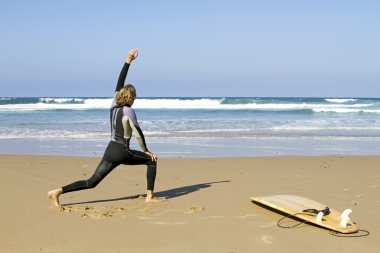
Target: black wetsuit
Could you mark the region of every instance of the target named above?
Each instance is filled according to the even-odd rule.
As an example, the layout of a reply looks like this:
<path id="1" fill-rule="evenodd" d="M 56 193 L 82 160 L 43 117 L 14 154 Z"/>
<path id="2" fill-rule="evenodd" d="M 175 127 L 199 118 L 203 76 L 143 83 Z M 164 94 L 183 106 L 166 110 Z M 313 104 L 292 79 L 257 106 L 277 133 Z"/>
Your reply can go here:
<path id="1" fill-rule="evenodd" d="M 78 181 L 62 187 L 63 193 L 93 188 L 115 168 L 120 164 L 131 165 L 147 165 L 147 190 L 154 191 L 154 186 L 156 174 L 156 162 L 152 160 L 150 156 L 144 153 L 147 149 L 144 136 L 139 126 L 134 110 L 128 106 L 117 106 L 114 97 L 112 107 L 110 110 L 111 132 L 111 139 L 100 163 L 94 173 L 89 179 Z M 118 82 L 115 91 L 116 93 L 123 87 L 129 67 L 129 64 L 125 63 L 120 74 Z M 129 144 L 132 134 L 133 131 L 138 143 L 144 152 L 129 149 Z"/>

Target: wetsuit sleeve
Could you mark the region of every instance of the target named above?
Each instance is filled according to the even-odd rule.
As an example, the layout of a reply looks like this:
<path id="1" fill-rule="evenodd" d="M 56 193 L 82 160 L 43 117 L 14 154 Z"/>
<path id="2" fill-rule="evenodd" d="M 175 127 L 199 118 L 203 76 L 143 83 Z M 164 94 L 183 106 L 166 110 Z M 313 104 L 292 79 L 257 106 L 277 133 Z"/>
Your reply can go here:
<path id="1" fill-rule="evenodd" d="M 125 80 L 127 75 L 130 64 L 126 63 L 125 63 L 120 73 L 118 81 L 116 86 L 115 93 L 112 103 L 111 107 L 114 107 L 116 104 L 116 95 L 119 90 L 124 87 Z"/>
<path id="2" fill-rule="evenodd" d="M 125 63 L 123 67 L 119 76 L 119 77 L 115 91 L 116 92 L 120 91 L 121 88 L 123 88 L 128 71 L 130 65 L 131 64 Z"/>
<path id="3" fill-rule="evenodd" d="M 125 115 L 129 118 L 129 122 L 132 129 L 136 138 L 137 142 L 141 148 L 144 152 L 149 151 L 147 147 L 144 135 L 138 123 L 136 114 L 132 108 L 125 108 L 124 111 L 124 115 Z"/>
<path id="4" fill-rule="evenodd" d="M 147 148 L 145 140 L 145 138 L 142 131 L 140 127 L 136 127 L 136 133 L 137 131 L 136 138 L 138 143 L 142 150 L 145 152 L 150 151 Z"/>

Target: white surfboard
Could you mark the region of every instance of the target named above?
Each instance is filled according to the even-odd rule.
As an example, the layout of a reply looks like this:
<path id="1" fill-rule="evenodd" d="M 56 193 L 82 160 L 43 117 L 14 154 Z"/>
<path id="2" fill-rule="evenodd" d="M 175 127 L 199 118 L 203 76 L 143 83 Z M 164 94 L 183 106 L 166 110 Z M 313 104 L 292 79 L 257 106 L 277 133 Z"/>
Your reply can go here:
<path id="1" fill-rule="evenodd" d="M 329 207 L 330 214 L 325 215 L 321 212 L 318 217 L 316 213 L 306 212 L 303 210 L 310 209 L 322 210 L 328 207 L 324 204 L 307 198 L 291 195 L 274 195 L 272 196 L 252 197 L 251 200 L 256 203 L 266 206 L 287 214 L 292 215 L 300 219 L 308 222 L 325 228 L 343 233 L 353 233 L 358 231 L 358 230 L 354 223 L 349 219 L 348 214 L 352 211 L 348 209 L 342 213 L 336 210 Z"/>

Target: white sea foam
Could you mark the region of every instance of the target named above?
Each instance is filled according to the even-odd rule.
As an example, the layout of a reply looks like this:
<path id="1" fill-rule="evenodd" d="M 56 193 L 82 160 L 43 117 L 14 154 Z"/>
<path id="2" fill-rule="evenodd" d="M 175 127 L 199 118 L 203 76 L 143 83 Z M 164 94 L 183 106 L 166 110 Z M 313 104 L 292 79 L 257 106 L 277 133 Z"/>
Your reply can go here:
<path id="1" fill-rule="evenodd" d="M 78 98 L 40 98 L 39 100 L 40 102 L 51 103 L 60 103 L 58 104 L 64 103 L 77 102 L 75 103 L 82 102 L 86 99 Z"/>
<path id="2" fill-rule="evenodd" d="M 111 105 L 112 99 L 77 99 L 77 101 L 83 101 L 83 103 L 67 103 L 68 100 L 64 99 L 59 99 L 55 98 L 52 100 L 50 98 L 46 98 L 40 102 L 33 104 L 12 104 L 0 105 L 0 111 L 26 111 L 49 110 L 57 110 L 61 109 L 78 110 L 101 109 L 108 109 Z M 54 100 L 54 104 L 49 102 Z M 70 99 L 71 101 L 74 99 Z"/>
<path id="3" fill-rule="evenodd" d="M 335 103 L 342 103 L 353 102 L 357 101 L 357 99 L 325 99 L 325 101 Z"/>
<path id="4" fill-rule="evenodd" d="M 37 129 L 19 129 L 15 128 L 15 129 L 4 128 L 0 130 L 0 139 L 57 139 L 55 140 L 62 139 L 84 139 L 88 140 L 93 139 L 103 139 L 108 137 L 111 135 L 107 132 L 90 132 L 86 131 L 64 130 L 59 130 Z"/>
<path id="5" fill-rule="evenodd" d="M 357 112 L 379 113 L 379 111 L 371 108 L 363 109 L 374 105 L 370 103 L 345 104 L 342 102 L 330 104 L 331 103 L 287 103 L 283 102 L 275 103 L 258 103 L 254 102 L 250 103 L 232 104 L 222 103 L 223 99 L 200 98 L 198 99 L 180 99 L 170 98 L 166 99 L 154 98 L 148 99 L 146 98 L 136 99 L 134 106 L 134 108 L 143 109 L 201 109 L 224 110 L 271 110 L 275 111 L 298 110 L 312 110 L 315 112 L 334 112 L 338 113 Z M 38 103 L 18 104 L 8 104 L 0 105 L 0 111 L 26 111 L 49 110 L 57 110 L 61 109 L 72 110 L 109 109 L 112 102 L 112 98 L 89 98 L 85 99 L 81 98 L 41 98 Z"/>
<path id="6" fill-rule="evenodd" d="M 186 100 L 178 99 L 137 99 L 134 105 L 135 108 L 152 109 L 224 109 L 237 110 L 241 109 L 266 110 L 300 110 L 304 109 L 325 108 L 359 108 L 372 106 L 372 104 L 355 104 L 351 105 L 337 104 L 330 104 L 296 103 L 258 103 L 236 104 L 221 104 L 219 100 L 215 99 L 190 99 Z"/>
<path id="7" fill-rule="evenodd" d="M 215 99 L 137 99 L 134 104 L 134 108 L 155 109 L 210 109 L 219 108 L 221 105 L 219 100 Z"/>

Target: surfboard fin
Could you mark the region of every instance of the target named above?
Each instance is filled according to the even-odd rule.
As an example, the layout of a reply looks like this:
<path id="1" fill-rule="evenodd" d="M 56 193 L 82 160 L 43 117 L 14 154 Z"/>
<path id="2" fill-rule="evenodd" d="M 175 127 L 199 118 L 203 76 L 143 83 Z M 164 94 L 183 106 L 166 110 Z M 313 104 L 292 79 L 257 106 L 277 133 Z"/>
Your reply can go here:
<path id="1" fill-rule="evenodd" d="M 318 223 L 322 223 L 322 219 L 324 215 L 324 212 L 322 211 L 320 211 L 317 216 L 316 218 L 316 222 Z"/>
<path id="2" fill-rule="evenodd" d="M 348 221 L 350 221 L 349 214 L 353 212 L 352 211 L 351 209 L 347 209 L 341 214 L 340 219 L 341 217 L 340 225 L 342 228 L 346 228 L 347 226 Z"/>

